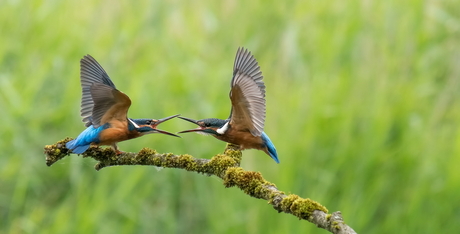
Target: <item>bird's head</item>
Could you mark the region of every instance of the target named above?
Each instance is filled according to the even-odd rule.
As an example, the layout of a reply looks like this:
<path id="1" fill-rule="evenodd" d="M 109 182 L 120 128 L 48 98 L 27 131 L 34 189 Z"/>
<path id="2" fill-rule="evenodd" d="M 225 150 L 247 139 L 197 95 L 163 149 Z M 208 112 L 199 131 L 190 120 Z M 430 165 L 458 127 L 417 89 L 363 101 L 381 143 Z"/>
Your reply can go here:
<path id="1" fill-rule="evenodd" d="M 215 136 L 224 134 L 226 130 L 227 126 L 226 125 L 228 121 L 220 119 L 212 118 L 205 119 L 199 120 L 194 120 L 189 118 L 183 117 L 177 117 L 182 119 L 195 124 L 199 126 L 198 127 L 194 129 L 187 130 L 179 132 L 177 133 L 184 133 L 193 132 L 204 135 L 211 135 Z M 225 128 L 224 132 L 222 129 Z"/>
<path id="2" fill-rule="evenodd" d="M 158 133 L 179 137 L 178 135 L 165 131 L 158 129 L 157 128 L 158 125 L 166 121 L 176 117 L 180 115 L 174 115 L 165 118 L 159 119 L 128 119 L 130 123 L 130 127 L 131 129 L 136 131 L 142 135 L 144 135 L 154 133 Z"/>

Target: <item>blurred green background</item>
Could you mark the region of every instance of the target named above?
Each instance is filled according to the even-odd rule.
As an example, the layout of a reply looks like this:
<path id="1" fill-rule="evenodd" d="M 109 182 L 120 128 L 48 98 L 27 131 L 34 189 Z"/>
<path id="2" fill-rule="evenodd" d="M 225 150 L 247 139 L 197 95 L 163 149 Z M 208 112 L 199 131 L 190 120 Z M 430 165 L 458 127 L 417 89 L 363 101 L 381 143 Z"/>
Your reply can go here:
<path id="1" fill-rule="evenodd" d="M 137 166 L 111 167 L 98 172 L 93 169 L 96 161 L 75 156 L 65 158 L 51 167 L 46 166 L 42 147 L 67 137 L 76 137 L 84 128 L 79 115 L 80 96 L 79 61 L 84 54 L 91 54 L 101 63 L 119 89 L 129 95 L 133 103 L 128 116 L 135 118 L 160 118 L 179 113 L 189 118 L 227 117 L 231 108 L 228 95 L 235 51 L 240 46 L 246 46 L 259 61 L 267 87 L 267 114 L 265 131 L 276 145 L 282 163 L 278 165 L 261 151 L 244 151 L 243 168 L 260 172 L 283 191 L 314 199 L 333 211 L 341 210 L 347 223 L 359 233 L 452 233 L 460 229 L 460 107 L 460 3 L 456 1 L 211 1 L 39 1 L 3 0 L 0 4 L 0 104 L 2 123 L 0 127 L 0 233 L 328 233 L 289 214 L 279 214 L 265 201 L 251 198 L 236 188 L 225 189 L 219 179 L 179 170 Z M 160 152 L 187 153 L 207 159 L 224 149 L 225 144 L 210 137 L 189 134 L 180 139 L 156 134 L 118 144 L 123 151 L 137 151 L 144 147 L 154 148 Z M 175 132 L 193 127 L 190 123 L 176 119 L 161 125 L 162 129 Z"/>

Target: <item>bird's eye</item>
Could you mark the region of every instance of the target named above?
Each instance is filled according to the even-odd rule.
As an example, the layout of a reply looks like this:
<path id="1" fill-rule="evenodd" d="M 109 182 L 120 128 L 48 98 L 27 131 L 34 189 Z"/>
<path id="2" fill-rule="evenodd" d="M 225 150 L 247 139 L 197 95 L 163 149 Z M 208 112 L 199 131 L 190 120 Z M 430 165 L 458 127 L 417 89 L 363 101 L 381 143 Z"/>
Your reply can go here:
<path id="1" fill-rule="evenodd" d="M 151 120 L 146 120 L 146 125 L 149 125 L 153 122 Z"/>

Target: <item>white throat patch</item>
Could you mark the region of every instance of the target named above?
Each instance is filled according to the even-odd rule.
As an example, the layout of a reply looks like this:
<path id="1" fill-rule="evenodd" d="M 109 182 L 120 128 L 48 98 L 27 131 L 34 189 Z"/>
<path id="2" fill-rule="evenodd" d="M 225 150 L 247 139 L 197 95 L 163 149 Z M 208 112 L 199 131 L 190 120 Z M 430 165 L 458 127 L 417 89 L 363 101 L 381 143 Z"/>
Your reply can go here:
<path id="1" fill-rule="evenodd" d="M 197 131 L 199 132 L 195 132 L 198 134 L 208 136 L 209 135 L 213 135 L 205 132 Z"/>
<path id="2" fill-rule="evenodd" d="M 216 132 L 222 135 L 226 133 L 225 132 L 228 130 L 228 123 L 230 122 L 226 122 L 223 127 L 220 128 L 216 130 Z"/>

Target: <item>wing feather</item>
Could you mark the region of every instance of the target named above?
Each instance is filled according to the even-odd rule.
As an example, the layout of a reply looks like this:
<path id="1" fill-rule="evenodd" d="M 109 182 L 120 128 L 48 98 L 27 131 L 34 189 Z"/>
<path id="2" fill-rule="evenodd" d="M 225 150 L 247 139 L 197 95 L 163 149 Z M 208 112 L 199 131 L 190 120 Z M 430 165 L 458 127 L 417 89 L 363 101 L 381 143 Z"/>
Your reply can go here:
<path id="1" fill-rule="evenodd" d="M 263 133 L 266 109 L 265 98 L 265 86 L 263 80 L 263 76 L 257 61 L 251 54 L 250 52 L 243 48 L 239 48 L 236 55 L 234 66 L 233 76 L 231 84 L 230 98 L 232 102 L 232 108 L 230 116 L 230 122 L 231 126 L 240 130 L 249 130 L 253 136 L 259 136 Z"/>
<path id="2" fill-rule="evenodd" d="M 90 55 L 86 55 L 81 59 L 80 64 L 80 75 L 82 91 L 81 111 L 80 112 L 82 119 L 86 126 L 94 125 L 93 120 L 95 119 L 91 116 L 93 115 L 94 103 L 91 92 L 91 88 L 93 84 L 97 83 L 101 83 L 116 89 L 115 85 L 113 83 L 108 75 L 99 63 Z"/>
<path id="3" fill-rule="evenodd" d="M 130 106 L 131 102 L 128 96 L 120 91 L 112 87 L 105 84 L 99 83 L 94 83 L 91 87 L 91 92 L 94 103 L 94 107 L 92 113 L 92 122 L 94 127 L 98 127 L 105 124 L 111 120 L 116 119 L 122 121 L 127 121 L 127 113 Z"/>

